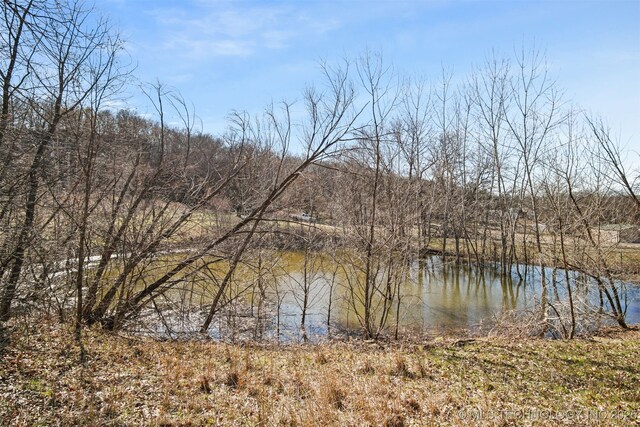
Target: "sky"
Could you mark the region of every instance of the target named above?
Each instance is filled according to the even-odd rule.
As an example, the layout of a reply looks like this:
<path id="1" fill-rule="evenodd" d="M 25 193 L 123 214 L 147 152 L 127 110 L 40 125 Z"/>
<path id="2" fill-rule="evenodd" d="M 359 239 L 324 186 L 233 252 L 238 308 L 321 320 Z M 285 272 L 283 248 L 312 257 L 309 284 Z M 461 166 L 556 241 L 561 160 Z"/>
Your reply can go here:
<path id="1" fill-rule="evenodd" d="M 160 82 L 179 91 L 195 109 L 205 132 L 222 134 L 227 116 L 232 109 L 259 113 L 271 102 L 299 100 L 304 87 L 320 81 L 319 61 L 337 63 L 342 57 L 356 58 L 368 49 L 380 52 L 399 73 L 435 81 L 441 76 L 443 66 L 451 71 L 455 78 L 464 79 L 494 51 L 501 57 L 512 57 L 517 49 L 534 47 L 545 52 L 550 72 L 564 92 L 564 98 L 605 119 L 620 142 L 628 148 L 640 152 L 640 0 L 475 1 L 427 0 L 275 1 L 157 0 L 101 0 L 95 5 L 119 30 L 126 43 L 126 51 L 136 67 L 134 74 L 142 82 Z M 134 91 L 126 102 L 143 114 L 153 111 L 144 98 Z"/>

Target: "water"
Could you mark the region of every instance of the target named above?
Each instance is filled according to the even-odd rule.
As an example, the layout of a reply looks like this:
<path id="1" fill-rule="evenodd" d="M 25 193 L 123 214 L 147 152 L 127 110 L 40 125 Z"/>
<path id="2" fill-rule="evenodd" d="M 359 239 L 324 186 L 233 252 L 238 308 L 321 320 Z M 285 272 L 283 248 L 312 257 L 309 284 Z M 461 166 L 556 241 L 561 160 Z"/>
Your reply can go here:
<path id="1" fill-rule="evenodd" d="M 345 253 L 332 257 L 326 254 L 305 254 L 301 252 L 274 252 L 261 255 L 259 259 L 243 266 L 236 274 L 228 296 L 234 302 L 227 305 L 210 330 L 211 336 L 217 339 L 253 339 L 286 341 L 321 340 L 328 336 L 361 334 L 364 308 L 364 267 L 358 260 L 353 260 Z M 542 288 L 540 267 L 515 266 L 510 276 L 502 277 L 494 266 L 477 267 L 444 262 L 440 256 L 430 256 L 394 267 L 391 282 L 384 264 L 379 264 L 380 271 L 375 282 L 379 290 L 371 300 L 375 329 L 387 334 L 395 334 L 396 328 L 401 335 L 442 334 L 481 329 L 490 330 L 507 312 L 538 317 Z M 600 307 L 600 297 L 592 280 L 570 271 L 579 332 L 599 325 L 603 322 L 614 324 L 611 319 L 595 315 Z M 548 288 L 548 298 L 553 308 L 549 313 L 552 321 L 560 316 L 568 326 L 567 288 L 564 270 L 548 268 L 544 270 Z M 618 282 L 629 324 L 640 322 L 640 288 Z M 173 330 L 196 329 L 204 316 L 194 306 L 189 321 L 173 326 Z M 382 294 L 390 282 L 395 294 L 387 310 L 385 323 L 380 321 L 386 311 Z M 306 315 L 304 332 L 301 326 L 306 294 Z M 166 323 L 157 332 L 168 331 Z M 562 325 L 556 319 L 555 324 L 559 331 Z M 604 310 L 610 309 L 605 301 Z"/>
<path id="2" fill-rule="evenodd" d="M 395 332 L 396 325 L 403 334 L 447 333 L 471 330 L 480 328 L 489 329 L 506 313 L 537 313 L 542 293 L 541 271 L 539 267 L 519 266 L 520 276 L 515 266 L 510 277 L 502 277 L 492 265 L 481 269 L 475 266 L 446 263 L 438 256 L 431 256 L 420 260 L 412 261 L 406 270 L 406 279 L 399 282 L 400 307 L 397 311 L 397 298 L 394 302 L 385 325 L 385 333 Z M 331 284 L 333 280 L 332 307 L 330 325 L 338 331 L 351 333 L 360 331 L 361 327 L 356 311 L 362 312 L 362 304 L 358 304 L 358 294 L 362 293 L 353 279 L 345 276 L 349 274 L 354 275 L 353 271 L 343 271 L 334 262 L 324 259 L 319 268 L 309 276 L 306 333 L 311 339 L 324 337 L 327 333 L 327 316 Z M 286 291 L 280 308 L 281 318 L 280 330 L 286 332 L 290 338 L 299 340 L 302 336 L 301 324 L 304 290 L 303 254 L 288 254 L 283 257 L 283 263 L 289 274 L 279 278 L 279 286 Z M 599 309 L 598 291 L 591 280 L 570 272 L 576 313 L 583 328 L 592 326 L 593 313 Z M 548 299 L 557 311 L 568 316 L 566 280 L 564 270 L 547 268 L 545 274 L 548 286 Z M 640 323 L 640 289 L 620 283 L 617 285 L 625 298 L 623 304 L 627 311 L 627 323 Z M 554 311 L 550 311 L 550 318 L 558 317 Z"/>

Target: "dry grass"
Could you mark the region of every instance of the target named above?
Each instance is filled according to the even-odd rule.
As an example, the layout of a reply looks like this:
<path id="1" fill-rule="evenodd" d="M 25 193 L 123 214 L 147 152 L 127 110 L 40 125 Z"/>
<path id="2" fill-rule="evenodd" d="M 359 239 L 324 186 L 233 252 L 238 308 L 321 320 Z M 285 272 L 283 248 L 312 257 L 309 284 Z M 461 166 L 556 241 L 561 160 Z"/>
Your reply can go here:
<path id="1" fill-rule="evenodd" d="M 10 342 L 5 346 L 0 361 L 0 425 L 266 425 L 351 425 L 356 426 L 467 425 L 633 425 L 640 422 L 640 364 L 640 330 L 569 342 L 537 340 L 508 341 L 500 338 L 471 341 L 462 346 L 449 342 L 389 345 L 386 349 L 367 343 L 334 343 L 311 346 L 245 347 L 208 342 L 165 342 L 110 335 L 97 330 L 85 331 L 84 345 L 88 356 L 84 365 L 78 362 L 79 349 L 67 327 L 40 320 L 35 327 L 12 323 L 6 330 Z"/>

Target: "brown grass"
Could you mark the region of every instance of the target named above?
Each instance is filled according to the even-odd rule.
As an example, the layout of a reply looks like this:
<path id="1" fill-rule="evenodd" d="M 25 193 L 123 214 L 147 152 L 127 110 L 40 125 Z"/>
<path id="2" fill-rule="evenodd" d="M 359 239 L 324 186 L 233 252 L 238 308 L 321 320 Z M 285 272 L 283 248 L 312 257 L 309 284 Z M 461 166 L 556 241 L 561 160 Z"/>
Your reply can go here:
<path id="1" fill-rule="evenodd" d="M 87 354 L 86 363 L 79 363 L 79 349 L 69 328 L 42 320 L 32 325 L 13 323 L 6 328 L 9 340 L 0 359 L 0 425 L 168 425 L 304 425 L 402 426 L 413 425 L 633 425 L 640 420 L 640 369 L 637 358 L 640 353 L 640 330 L 572 341 L 480 339 L 460 347 L 452 341 L 388 344 L 384 349 L 376 344 L 337 342 L 306 346 L 235 346 L 210 342 L 165 342 L 107 334 L 98 330 L 85 331 L 84 344 Z"/>

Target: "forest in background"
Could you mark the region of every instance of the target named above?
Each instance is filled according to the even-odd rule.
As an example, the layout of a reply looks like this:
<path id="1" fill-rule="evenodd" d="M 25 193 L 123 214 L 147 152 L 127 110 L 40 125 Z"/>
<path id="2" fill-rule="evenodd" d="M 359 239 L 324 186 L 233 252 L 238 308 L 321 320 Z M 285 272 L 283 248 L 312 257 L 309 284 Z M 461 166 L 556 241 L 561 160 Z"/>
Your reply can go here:
<path id="1" fill-rule="evenodd" d="M 623 328 L 627 327 L 621 280 L 637 280 L 639 212 L 637 154 L 623 151 L 603 119 L 589 115 L 563 97 L 539 49 L 524 47 L 509 58 L 490 57 L 469 76 L 455 77 L 445 68 L 432 81 L 404 77 L 377 52 L 365 52 L 357 58 L 319 63 L 319 80 L 302 91 L 299 101 L 268 105 L 263 113 L 231 112 L 226 130 L 215 136 L 200 132 L 196 113 L 177 91 L 158 83 L 140 85 L 156 112 L 152 119 L 127 109 L 115 111 L 108 106 L 137 84 L 122 40 L 110 24 L 80 2 L 4 1 L 0 18 L 2 109 L 0 119 L 0 320 L 28 312 L 47 313 L 74 324 L 78 338 L 84 325 L 100 324 L 109 329 L 122 329 L 148 310 L 160 314 L 182 304 L 196 291 L 204 317 L 200 330 L 206 333 L 214 318 L 243 294 L 260 294 L 261 280 L 238 286 L 233 277 L 239 266 L 265 268 L 263 250 L 302 250 L 311 266 L 318 252 L 335 254 L 343 270 L 353 269 L 352 306 L 365 338 L 379 338 L 396 303 L 408 260 L 436 252 L 452 263 L 470 263 L 511 275 L 533 265 L 542 268 L 539 324 L 543 332 L 552 328 L 568 339 L 576 334 L 574 286 L 593 286 L 600 296 L 600 308 Z M 550 303 L 549 292 L 558 283 L 567 288 L 568 302 L 562 308 Z M 559 268 L 566 280 L 545 273 L 546 267 Z M 584 283 L 569 280 L 569 271 L 580 273 Z"/>

